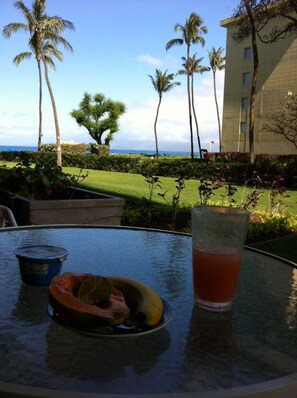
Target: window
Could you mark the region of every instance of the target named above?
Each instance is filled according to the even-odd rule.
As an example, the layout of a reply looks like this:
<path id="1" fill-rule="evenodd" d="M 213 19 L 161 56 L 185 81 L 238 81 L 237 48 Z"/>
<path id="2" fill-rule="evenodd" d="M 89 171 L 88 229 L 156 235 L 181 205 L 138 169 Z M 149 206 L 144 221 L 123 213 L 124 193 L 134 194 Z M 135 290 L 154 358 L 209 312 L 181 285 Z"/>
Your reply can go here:
<path id="1" fill-rule="evenodd" d="M 243 85 L 249 85 L 251 80 L 251 74 L 249 72 L 245 72 L 244 74 L 243 72 Z"/>
<path id="2" fill-rule="evenodd" d="M 244 48 L 244 59 L 247 60 L 251 59 L 251 47 L 248 47 Z"/>
<path id="3" fill-rule="evenodd" d="M 241 100 L 241 106 L 242 110 L 247 110 L 249 106 L 249 98 L 247 97 L 242 97 Z"/>
<path id="4" fill-rule="evenodd" d="M 247 122 L 240 122 L 240 133 L 242 134 L 246 134 L 247 132 Z"/>

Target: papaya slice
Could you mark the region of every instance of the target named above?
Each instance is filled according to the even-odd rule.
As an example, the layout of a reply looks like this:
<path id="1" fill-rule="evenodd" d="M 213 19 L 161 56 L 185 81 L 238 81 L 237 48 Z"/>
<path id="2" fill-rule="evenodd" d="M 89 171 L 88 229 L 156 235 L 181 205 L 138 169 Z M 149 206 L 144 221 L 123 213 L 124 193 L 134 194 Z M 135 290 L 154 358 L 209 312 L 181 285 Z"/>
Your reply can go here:
<path id="1" fill-rule="evenodd" d="M 81 286 L 86 280 L 92 276 L 91 274 L 75 273 L 68 272 L 61 275 L 55 276 L 50 283 L 48 293 L 49 297 L 49 301 L 54 310 L 65 320 L 75 326 L 81 327 L 101 325 L 116 326 L 126 321 L 129 317 L 130 311 L 126 304 L 124 296 L 122 292 L 112 287 L 109 297 L 107 302 L 100 306 L 85 303 L 80 301 L 78 297 L 78 293 Z"/>
<path id="2" fill-rule="evenodd" d="M 79 301 L 88 304 L 95 304 L 99 306 L 107 303 L 111 295 L 112 289 L 112 285 L 108 278 L 101 276 L 92 275 L 85 280 L 81 285 L 78 291 L 78 297 Z"/>

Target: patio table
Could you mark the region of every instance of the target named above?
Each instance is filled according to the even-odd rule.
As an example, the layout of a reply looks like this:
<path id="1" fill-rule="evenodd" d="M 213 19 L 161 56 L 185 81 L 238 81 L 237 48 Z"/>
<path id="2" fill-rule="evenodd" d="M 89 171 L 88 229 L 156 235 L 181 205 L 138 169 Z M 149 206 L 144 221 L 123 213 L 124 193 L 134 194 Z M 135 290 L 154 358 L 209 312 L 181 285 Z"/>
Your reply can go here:
<path id="1" fill-rule="evenodd" d="M 194 306 L 192 289 L 191 250 L 191 235 L 136 228 L 73 225 L 61 226 L 50 225 L 9 228 L 0 231 L 0 398 L 29 397 L 89 398 L 102 397 L 182 398 L 205 397 L 297 397 L 297 273 L 296 264 L 274 256 L 246 247 L 232 312 L 218 314 L 206 312 Z M 62 271 L 83 272 L 108 276 L 124 276 L 136 279 L 150 285 L 172 308 L 172 318 L 163 328 L 152 333 L 128 338 L 117 338 L 88 336 L 66 328 L 53 321 L 48 314 L 48 288 L 25 285 L 21 280 L 17 259 L 13 253 L 17 247 L 31 244 L 63 246 L 70 252 L 62 267 Z"/>

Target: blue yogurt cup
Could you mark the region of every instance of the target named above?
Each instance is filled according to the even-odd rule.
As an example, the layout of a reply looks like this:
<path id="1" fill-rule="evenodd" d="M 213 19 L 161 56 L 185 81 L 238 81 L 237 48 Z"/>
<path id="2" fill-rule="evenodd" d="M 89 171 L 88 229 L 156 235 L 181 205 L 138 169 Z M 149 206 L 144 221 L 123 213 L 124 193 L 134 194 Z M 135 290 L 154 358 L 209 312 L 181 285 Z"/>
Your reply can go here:
<path id="1" fill-rule="evenodd" d="M 46 245 L 32 245 L 18 248 L 13 251 L 19 261 L 19 265 L 21 276 L 23 282 L 30 285 L 41 286 L 49 285 L 54 276 L 60 273 L 63 261 L 65 261 L 69 253 L 67 250 L 61 247 Z"/>

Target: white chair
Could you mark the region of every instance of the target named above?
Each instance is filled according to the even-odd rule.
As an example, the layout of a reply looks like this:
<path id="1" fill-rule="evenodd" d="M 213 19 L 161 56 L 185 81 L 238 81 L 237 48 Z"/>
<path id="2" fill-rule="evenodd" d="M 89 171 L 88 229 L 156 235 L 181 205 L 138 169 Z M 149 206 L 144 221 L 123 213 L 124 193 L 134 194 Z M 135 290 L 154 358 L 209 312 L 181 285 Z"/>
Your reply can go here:
<path id="1" fill-rule="evenodd" d="M 0 228 L 10 227 L 17 226 L 17 224 L 14 216 L 12 212 L 8 207 L 0 205 Z"/>

